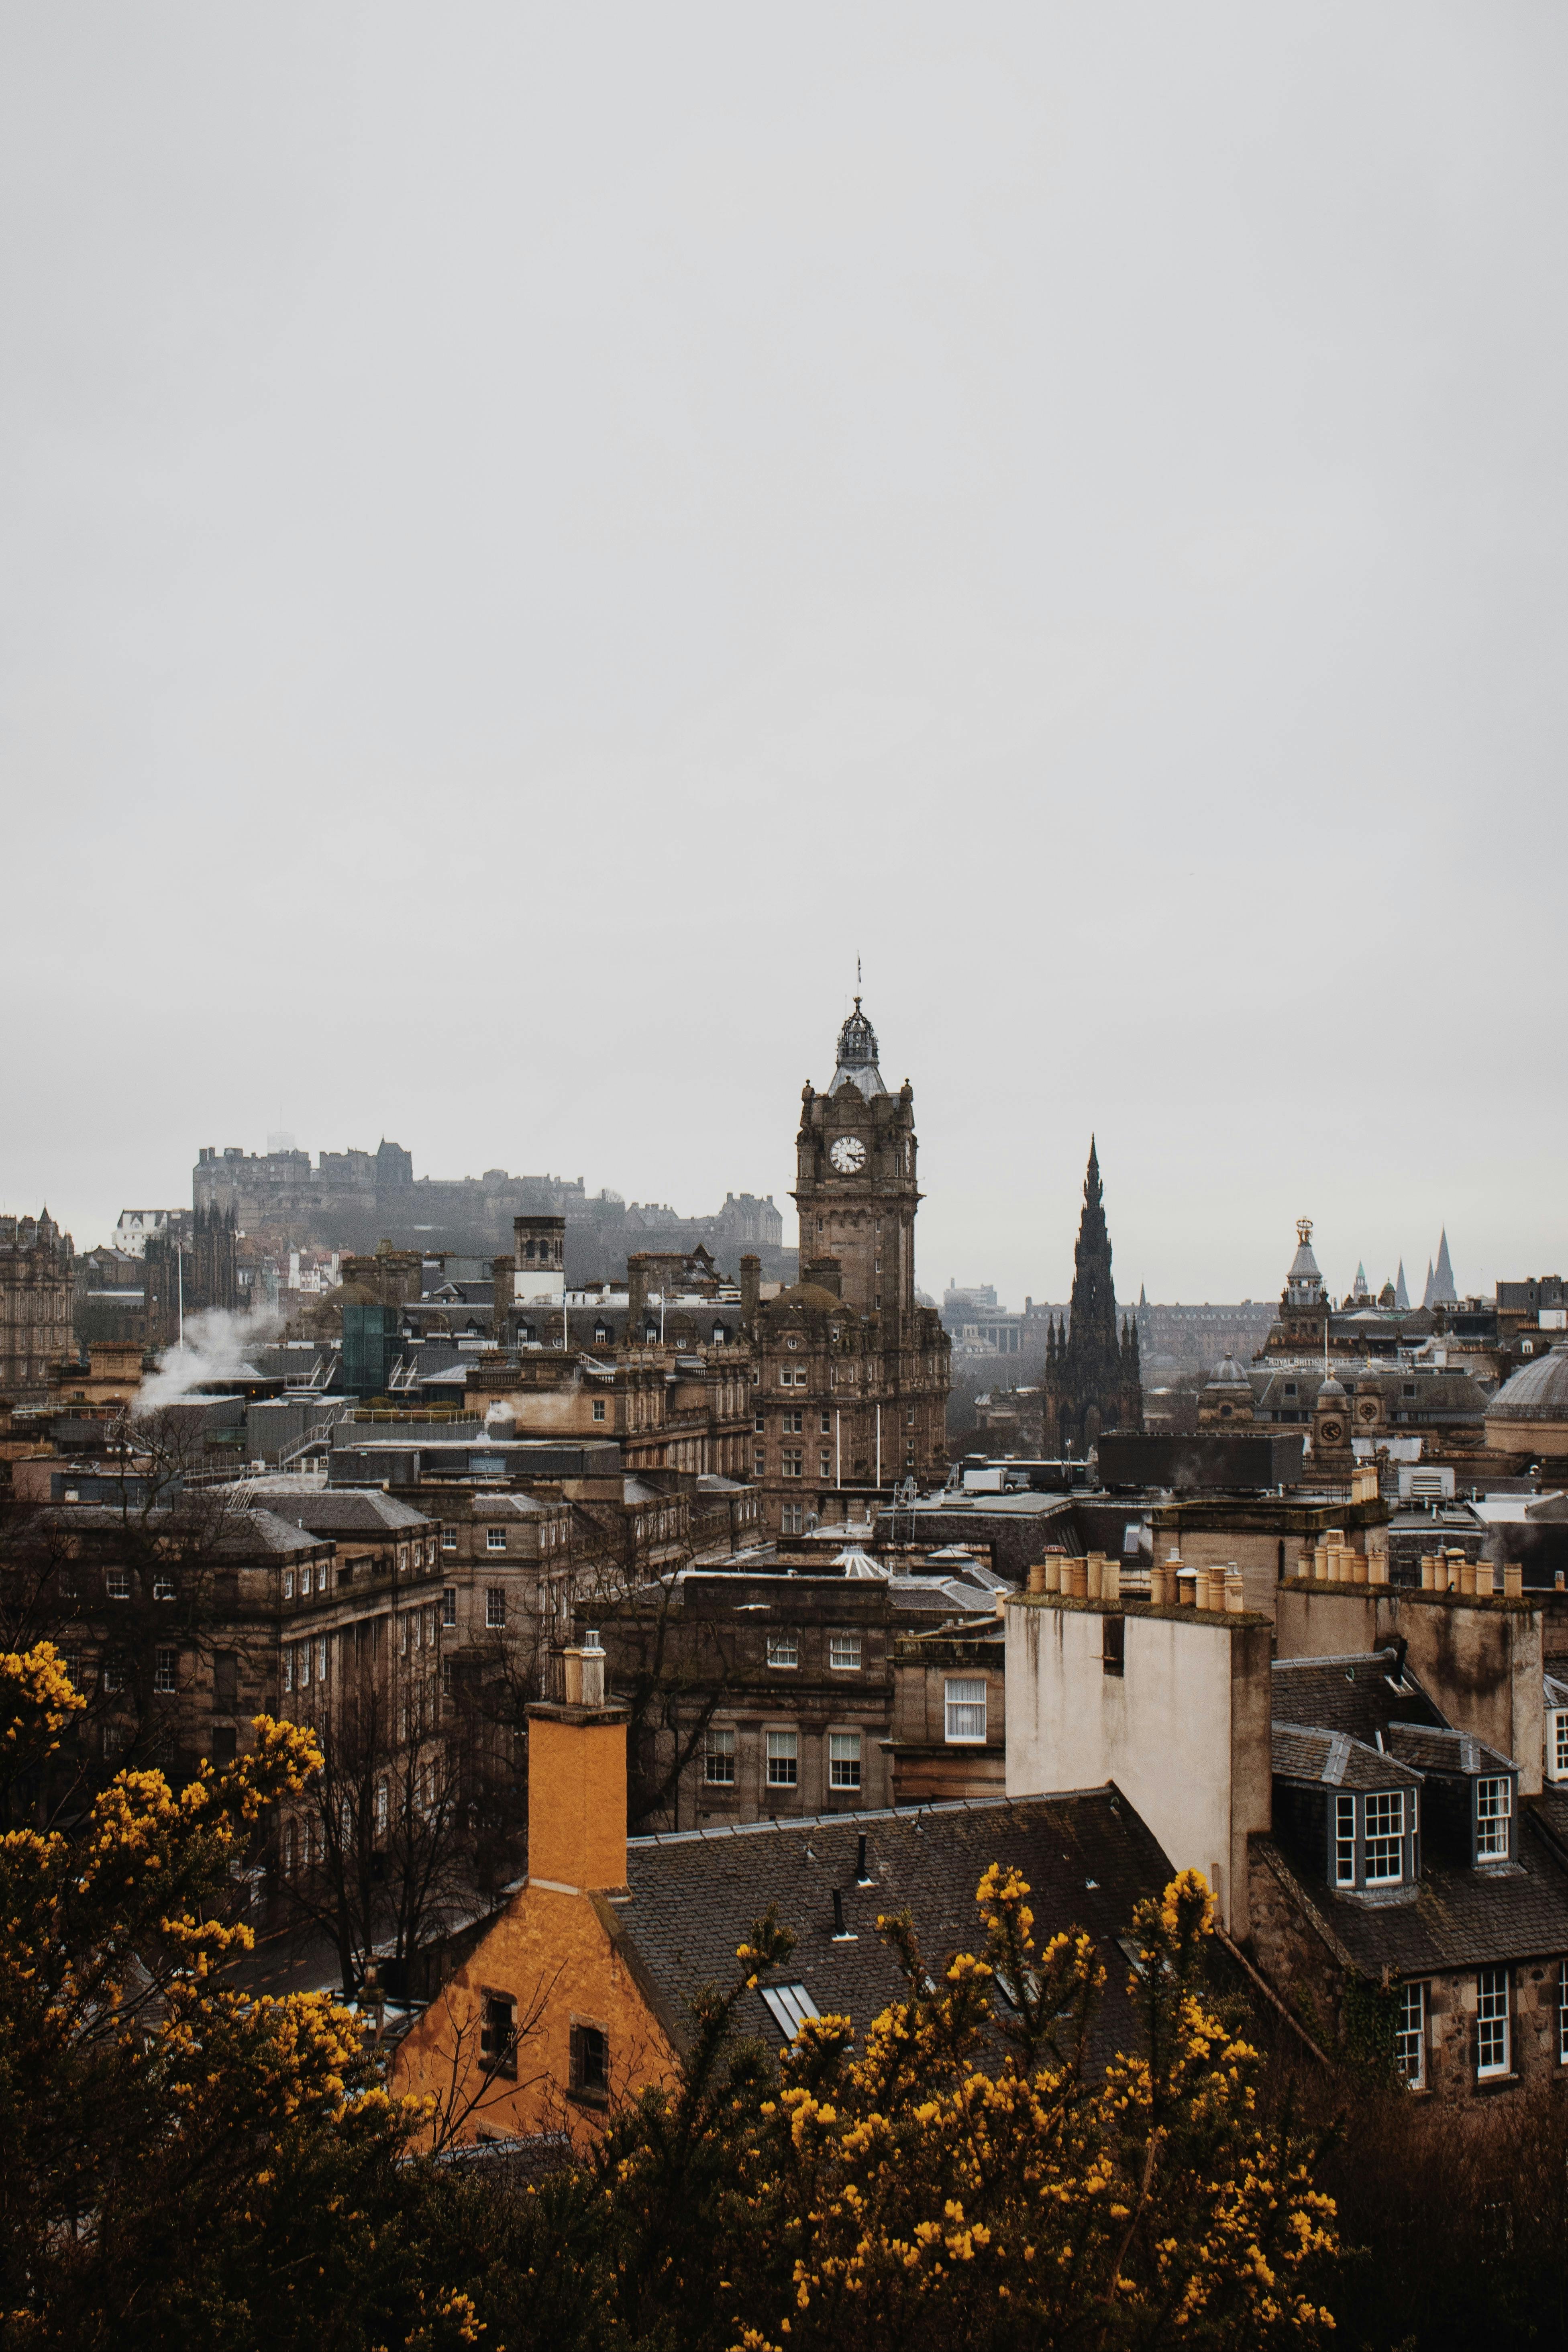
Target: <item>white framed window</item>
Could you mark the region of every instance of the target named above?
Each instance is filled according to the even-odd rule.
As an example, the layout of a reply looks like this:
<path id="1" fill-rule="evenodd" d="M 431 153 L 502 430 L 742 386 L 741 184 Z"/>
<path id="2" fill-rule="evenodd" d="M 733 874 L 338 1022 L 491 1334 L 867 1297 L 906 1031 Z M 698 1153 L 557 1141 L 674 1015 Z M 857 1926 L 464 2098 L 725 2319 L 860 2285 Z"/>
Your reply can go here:
<path id="1" fill-rule="evenodd" d="M 327 1678 L 327 1658 L 328 1645 L 326 1636 L 319 1637 L 316 1643 L 316 1676 L 318 1684 L 324 1684 Z"/>
<path id="2" fill-rule="evenodd" d="M 805 1505 L 800 1503 L 786 1503 L 782 1507 L 782 1531 L 786 1534 L 801 1534 L 804 1530 Z"/>
<path id="3" fill-rule="evenodd" d="M 829 1783 L 832 1789 L 858 1790 L 861 1786 L 861 1734 L 858 1731 L 832 1733 L 828 1735 Z"/>
<path id="4" fill-rule="evenodd" d="M 376 1790 L 375 1810 L 376 1832 L 384 1836 L 388 1826 L 389 1815 L 389 1794 L 387 1782 L 384 1779 L 377 1783 Z"/>
<path id="5" fill-rule="evenodd" d="M 442 1595 L 442 1624 L 447 1627 L 455 1627 L 457 1623 L 457 1588 L 445 1587 Z"/>
<path id="6" fill-rule="evenodd" d="M 1568 1958 L 1559 1962 L 1558 1981 L 1557 2034 L 1558 2063 L 1568 2066 Z"/>
<path id="7" fill-rule="evenodd" d="M 785 1447 L 783 1452 L 782 1460 L 783 1475 L 798 1478 L 803 1475 L 803 1453 L 801 1449 Z"/>
<path id="8" fill-rule="evenodd" d="M 488 1629 L 493 1630 L 504 1627 L 506 1621 L 506 1595 L 504 1588 L 492 1587 L 486 1590 L 486 1624 Z"/>
<path id="9" fill-rule="evenodd" d="M 129 1570 L 121 1569 L 110 1569 L 105 1575 L 105 1584 L 106 1597 L 112 1601 L 128 1601 L 131 1597 L 131 1579 Z"/>
<path id="10" fill-rule="evenodd" d="M 798 1410 L 785 1410 L 781 1418 L 781 1429 L 784 1434 L 802 1434 L 804 1419 L 802 1412 Z"/>
<path id="11" fill-rule="evenodd" d="M 829 1638 L 829 1667 L 837 1671 L 858 1671 L 862 1662 L 861 1634 L 858 1629 L 832 1630 Z"/>
<path id="12" fill-rule="evenodd" d="M 733 1786 L 736 1779 L 736 1738 L 734 1729 L 729 1727 L 710 1727 L 706 1740 L 705 1780 L 709 1785 Z"/>
<path id="13" fill-rule="evenodd" d="M 796 1787 L 798 1779 L 798 1735 L 793 1730 L 767 1731 L 766 1738 L 767 1780 L 770 1787 Z"/>
<path id="14" fill-rule="evenodd" d="M 310 1567 L 306 1566 L 300 1571 L 300 1592 L 302 1597 L 310 1597 L 312 1588 L 311 1571 Z"/>
<path id="15" fill-rule="evenodd" d="M 761 1996 L 780 2031 L 792 2042 L 803 2021 L 820 2014 L 809 1992 L 802 1982 L 760 1987 Z"/>
<path id="16" fill-rule="evenodd" d="M 1550 1710 L 1547 1717 L 1549 1777 L 1554 1780 L 1568 1780 L 1568 1709 Z"/>
<path id="17" fill-rule="evenodd" d="M 302 1689 L 309 1686 L 310 1679 L 310 1645 L 308 1641 L 300 1644 L 297 1654 L 298 1669 L 298 1686 Z"/>
<path id="18" fill-rule="evenodd" d="M 155 1655 L 154 1688 L 158 1693 L 172 1694 L 177 1690 L 178 1666 L 178 1650 L 173 1647 L 158 1647 Z"/>
<path id="19" fill-rule="evenodd" d="M 762 1478 L 765 1474 L 765 1454 L 763 1447 L 754 1448 L 753 1463 L 755 1477 Z"/>
<path id="20" fill-rule="evenodd" d="M 285 1646 L 282 1654 L 283 1675 L 283 1689 L 285 1693 L 291 1693 L 294 1687 L 295 1671 L 294 1653 L 291 1646 Z"/>
<path id="21" fill-rule="evenodd" d="M 1511 1810 L 1511 1778 L 1506 1775 L 1484 1777 L 1476 1782 L 1476 1851 L 1478 1859 L 1493 1858 L 1506 1859 L 1509 1855 Z"/>
<path id="22" fill-rule="evenodd" d="M 1369 1885 L 1397 1883 L 1403 1878 L 1403 1847 L 1405 1830 L 1405 1803 L 1403 1791 L 1372 1792 L 1365 1798 L 1364 1852 L 1364 1883 Z"/>
<path id="23" fill-rule="evenodd" d="M 1352 1887 L 1355 1884 L 1355 1801 L 1352 1795 L 1340 1794 L 1335 1798 L 1335 1882 L 1337 1885 Z"/>
<path id="24" fill-rule="evenodd" d="M 948 1676 L 944 1683 L 944 1739 L 949 1744 L 984 1743 L 986 1737 L 986 1682 L 984 1676 Z"/>
<path id="25" fill-rule="evenodd" d="M 408 1654 L 410 1637 L 410 1620 L 408 1612 L 403 1612 L 399 1619 L 399 1643 L 400 1653 L 405 1658 Z"/>
<path id="26" fill-rule="evenodd" d="M 1399 1987 L 1399 2006 L 1395 2019 L 1395 2063 L 1408 2087 L 1418 2090 L 1425 2087 L 1425 2069 L 1427 1986 L 1420 1982 L 1403 1982 Z"/>
<path id="27" fill-rule="evenodd" d="M 292 1600 L 295 1592 L 295 1574 L 293 1570 L 286 1569 L 282 1574 L 282 1596 L 284 1600 Z"/>
<path id="28" fill-rule="evenodd" d="M 799 1664 L 798 1635 L 793 1629 L 768 1633 L 766 1645 L 766 1657 L 768 1665 L 773 1668 L 795 1669 Z"/>
<path id="29" fill-rule="evenodd" d="M 1479 2078 L 1493 2077 L 1508 2074 L 1510 2066 L 1510 2029 L 1508 1969 L 1500 1968 L 1479 1971 L 1477 1979 L 1478 2006 L 1477 2070 Z"/>
<path id="30" fill-rule="evenodd" d="M 490 1552 L 504 1551 L 507 1547 L 507 1532 L 504 1527 L 489 1526 L 486 1529 L 486 1549 Z"/>
<path id="31" fill-rule="evenodd" d="M 441 1528 L 440 1540 L 440 1548 L 443 1552 L 455 1552 L 458 1548 L 458 1530 L 455 1525 L 444 1524 Z"/>
<path id="32" fill-rule="evenodd" d="M 914 1429 L 916 1425 L 916 1409 L 911 1406 L 907 1409 L 906 1426 L 910 1429 Z"/>
<path id="33" fill-rule="evenodd" d="M 606 1403 L 603 1398 L 593 1399 L 592 1418 L 595 1423 L 603 1423 L 606 1416 Z"/>
<path id="34" fill-rule="evenodd" d="M 155 1602 L 167 1602 L 176 1600 L 176 1589 L 173 1580 L 165 1576 L 154 1576 L 153 1589 L 153 1596 Z"/>
<path id="35" fill-rule="evenodd" d="M 831 1479 L 832 1461 L 830 1449 L 825 1446 L 819 1451 L 819 1477 L 824 1484 Z"/>
<path id="36" fill-rule="evenodd" d="M 832 1427 L 832 1419 L 830 1412 L 825 1410 L 820 1412 L 819 1419 L 819 1424 L 821 1434 L 830 1434 Z"/>

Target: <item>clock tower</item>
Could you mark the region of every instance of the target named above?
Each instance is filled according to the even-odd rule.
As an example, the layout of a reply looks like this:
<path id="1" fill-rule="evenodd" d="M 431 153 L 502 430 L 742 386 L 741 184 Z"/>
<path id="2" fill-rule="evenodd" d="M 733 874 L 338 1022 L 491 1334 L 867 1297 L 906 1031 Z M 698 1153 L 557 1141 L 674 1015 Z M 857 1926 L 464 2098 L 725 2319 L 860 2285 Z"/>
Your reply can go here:
<path id="1" fill-rule="evenodd" d="M 877 1038 L 858 998 L 840 1031 L 832 1083 L 825 1092 L 804 1087 L 796 1141 L 800 1253 L 799 1281 L 755 1305 L 751 1319 L 753 1394 L 752 1477 L 762 1495 L 763 1525 L 776 1536 L 799 1536 L 825 1524 L 869 1530 L 900 1486 L 940 1483 L 946 1470 L 945 1417 L 952 1347 L 935 1307 L 916 1302 L 913 1229 L 919 1201 L 911 1087 L 890 1092 L 879 1072 Z"/>
<path id="2" fill-rule="evenodd" d="M 834 1078 L 825 1094 L 805 1087 L 797 1140 L 797 1181 L 793 1196 L 799 1209 L 801 1278 L 814 1262 L 829 1256 L 839 1261 L 842 1298 L 862 1315 L 879 1315 L 889 1340 L 896 1341 L 914 1315 L 914 1222 L 919 1202 L 911 1087 L 906 1082 L 896 1095 L 886 1087 L 878 1066 L 878 1039 L 857 995 L 853 1013 L 840 1029 Z"/>

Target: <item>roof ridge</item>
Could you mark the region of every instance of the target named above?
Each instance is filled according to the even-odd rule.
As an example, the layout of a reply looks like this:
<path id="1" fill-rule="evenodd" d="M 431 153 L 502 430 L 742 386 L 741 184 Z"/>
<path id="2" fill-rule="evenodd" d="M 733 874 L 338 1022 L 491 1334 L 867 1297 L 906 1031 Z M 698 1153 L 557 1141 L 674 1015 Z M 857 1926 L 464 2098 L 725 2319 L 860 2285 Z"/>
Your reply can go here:
<path id="1" fill-rule="evenodd" d="M 925 1804 L 771 1819 L 750 1822 L 726 1822 L 683 1831 L 656 1831 L 627 1838 L 627 1849 L 647 1850 L 679 1843 L 692 1843 L 773 1831 L 806 1831 L 885 1821 L 912 1822 L 929 1816 L 1086 1800 L 1116 1792 L 1112 1781 L 1098 1785 L 1062 1790 L 1035 1792 L 1019 1798 L 1007 1795 L 966 1798 Z"/>

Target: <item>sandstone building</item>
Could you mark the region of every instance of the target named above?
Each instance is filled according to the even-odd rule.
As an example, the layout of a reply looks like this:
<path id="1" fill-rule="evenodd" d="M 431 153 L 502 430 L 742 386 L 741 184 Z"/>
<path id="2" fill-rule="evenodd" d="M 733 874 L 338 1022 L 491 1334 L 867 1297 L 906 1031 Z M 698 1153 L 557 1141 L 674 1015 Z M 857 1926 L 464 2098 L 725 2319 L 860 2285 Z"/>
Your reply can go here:
<path id="1" fill-rule="evenodd" d="M 43 1401 L 51 1365 L 72 1351 L 74 1251 L 70 1235 L 62 1234 L 45 1208 L 37 1218 L 0 1216 L 0 1391 L 14 1402 Z"/>

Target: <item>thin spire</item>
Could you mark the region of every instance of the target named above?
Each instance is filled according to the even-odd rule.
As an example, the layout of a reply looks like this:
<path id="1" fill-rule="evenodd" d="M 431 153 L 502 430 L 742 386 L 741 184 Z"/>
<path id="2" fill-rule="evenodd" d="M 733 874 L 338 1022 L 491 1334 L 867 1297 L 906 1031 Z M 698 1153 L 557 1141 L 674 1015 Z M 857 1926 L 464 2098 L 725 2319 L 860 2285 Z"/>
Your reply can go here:
<path id="1" fill-rule="evenodd" d="M 1410 1305 L 1403 1258 L 1401 1257 L 1398 1267 L 1394 1304 L 1396 1311 L 1408 1313 Z"/>

